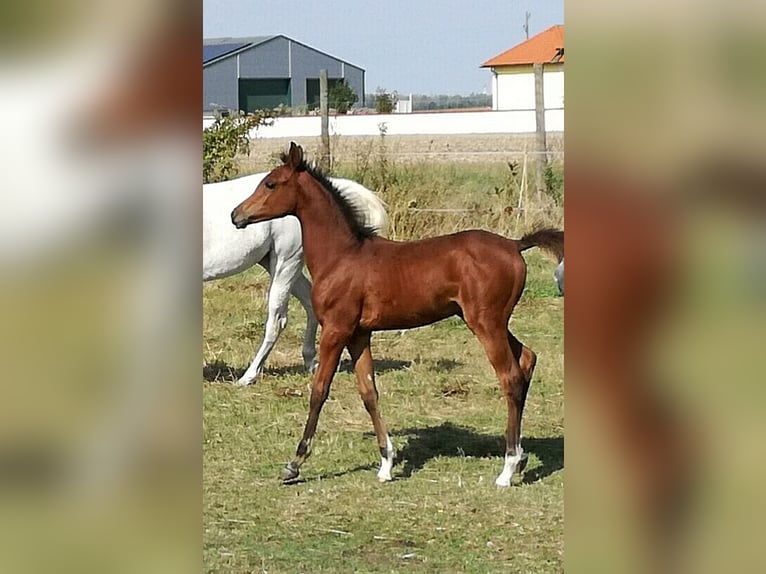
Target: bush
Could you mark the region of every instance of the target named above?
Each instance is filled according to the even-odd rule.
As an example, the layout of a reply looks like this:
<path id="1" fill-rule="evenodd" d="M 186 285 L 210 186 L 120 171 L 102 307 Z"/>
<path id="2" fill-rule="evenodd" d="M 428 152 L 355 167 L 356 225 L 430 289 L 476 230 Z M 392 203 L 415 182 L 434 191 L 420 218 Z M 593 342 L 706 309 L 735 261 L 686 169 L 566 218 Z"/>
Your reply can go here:
<path id="1" fill-rule="evenodd" d="M 344 79 L 332 85 L 328 91 L 328 99 L 329 107 L 335 109 L 338 114 L 346 114 L 350 108 L 358 99 L 357 95 Z"/>
<path id="2" fill-rule="evenodd" d="M 208 183 L 227 180 L 237 175 L 238 169 L 235 159 L 238 154 L 249 155 L 250 147 L 250 132 L 255 128 L 273 123 L 273 119 L 280 112 L 270 111 L 261 111 L 250 114 L 242 114 L 217 118 L 211 126 L 203 130 L 203 182 Z"/>
<path id="3" fill-rule="evenodd" d="M 395 108 L 397 100 L 397 96 L 396 92 L 392 93 L 389 93 L 382 89 L 378 89 L 375 98 L 375 108 L 377 112 L 385 114 L 392 113 Z"/>

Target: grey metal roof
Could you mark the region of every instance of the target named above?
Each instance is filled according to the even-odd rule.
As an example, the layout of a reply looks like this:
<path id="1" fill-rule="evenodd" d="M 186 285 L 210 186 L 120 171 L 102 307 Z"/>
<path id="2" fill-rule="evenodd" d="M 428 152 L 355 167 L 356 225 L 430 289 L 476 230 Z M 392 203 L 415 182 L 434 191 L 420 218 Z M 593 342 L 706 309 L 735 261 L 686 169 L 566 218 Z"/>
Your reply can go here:
<path id="1" fill-rule="evenodd" d="M 315 51 L 319 52 L 364 72 L 364 68 L 361 67 L 339 58 L 283 35 L 270 35 L 268 36 L 238 37 L 227 37 L 203 39 L 203 67 L 213 62 L 255 46 L 269 41 L 277 37 L 281 37 Z M 224 50 L 223 46 L 230 46 Z"/>
<path id="2" fill-rule="evenodd" d="M 225 56 L 238 52 L 256 45 L 264 43 L 276 37 L 272 35 L 270 36 L 261 36 L 238 38 L 232 38 L 230 37 L 222 38 L 203 39 L 203 66 Z"/>
<path id="3" fill-rule="evenodd" d="M 224 55 L 249 45 L 249 44 L 238 43 L 224 44 L 203 45 L 203 65 L 206 63 Z"/>

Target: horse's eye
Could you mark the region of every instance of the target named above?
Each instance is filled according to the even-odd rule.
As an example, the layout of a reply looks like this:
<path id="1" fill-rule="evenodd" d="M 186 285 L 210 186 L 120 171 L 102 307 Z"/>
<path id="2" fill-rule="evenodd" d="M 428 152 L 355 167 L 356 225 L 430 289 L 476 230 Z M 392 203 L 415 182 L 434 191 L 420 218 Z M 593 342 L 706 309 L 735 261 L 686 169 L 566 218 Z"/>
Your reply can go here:
<path id="1" fill-rule="evenodd" d="M 270 182 L 265 182 L 265 186 L 269 189 L 272 190 L 276 187 L 276 183 L 272 181 L 268 181 Z"/>

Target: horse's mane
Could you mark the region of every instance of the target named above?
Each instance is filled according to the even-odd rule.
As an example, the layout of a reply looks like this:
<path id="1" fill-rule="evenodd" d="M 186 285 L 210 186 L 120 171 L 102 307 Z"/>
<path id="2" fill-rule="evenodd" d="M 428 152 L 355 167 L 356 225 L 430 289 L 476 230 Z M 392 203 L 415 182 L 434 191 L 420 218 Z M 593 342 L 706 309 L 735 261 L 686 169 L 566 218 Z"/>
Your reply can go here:
<path id="1" fill-rule="evenodd" d="M 304 160 L 298 169 L 307 171 L 322 187 L 328 191 L 330 196 L 334 201 L 345 219 L 349 225 L 354 236 L 360 241 L 368 240 L 379 235 L 376 228 L 365 223 L 366 218 L 363 210 L 348 199 L 343 194 L 317 166 L 309 164 Z M 288 157 L 286 153 L 282 153 L 281 159 L 284 163 L 288 163 Z"/>

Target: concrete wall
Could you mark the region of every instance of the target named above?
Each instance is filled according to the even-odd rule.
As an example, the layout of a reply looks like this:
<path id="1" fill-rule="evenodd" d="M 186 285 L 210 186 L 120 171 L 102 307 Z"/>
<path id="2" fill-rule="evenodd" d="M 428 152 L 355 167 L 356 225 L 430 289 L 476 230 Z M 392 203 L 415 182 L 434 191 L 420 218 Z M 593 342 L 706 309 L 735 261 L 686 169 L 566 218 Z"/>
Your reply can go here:
<path id="1" fill-rule="evenodd" d="M 535 110 L 524 111 L 495 111 L 432 113 L 350 115 L 330 117 L 330 134 L 345 136 L 376 136 L 380 134 L 381 126 L 385 126 L 387 135 L 495 134 L 512 133 L 530 133 L 535 131 Z M 317 116 L 302 116 L 277 118 L 272 126 L 259 128 L 252 136 L 261 138 L 319 137 L 321 130 L 321 118 Z M 546 130 L 552 132 L 564 132 L 564 109 L 546 111 Z M 203 118 L 203 128 L 212 124 L 212 118 Z"/>

